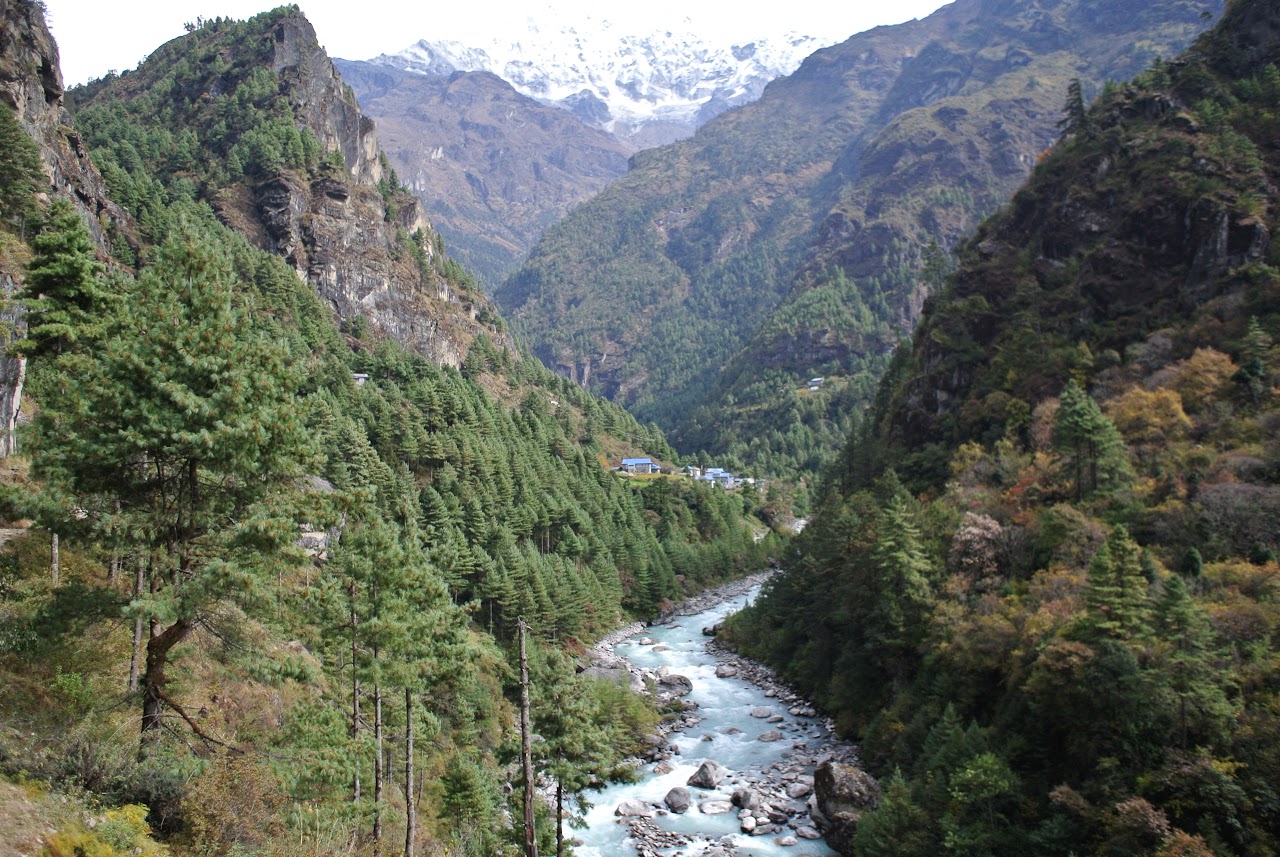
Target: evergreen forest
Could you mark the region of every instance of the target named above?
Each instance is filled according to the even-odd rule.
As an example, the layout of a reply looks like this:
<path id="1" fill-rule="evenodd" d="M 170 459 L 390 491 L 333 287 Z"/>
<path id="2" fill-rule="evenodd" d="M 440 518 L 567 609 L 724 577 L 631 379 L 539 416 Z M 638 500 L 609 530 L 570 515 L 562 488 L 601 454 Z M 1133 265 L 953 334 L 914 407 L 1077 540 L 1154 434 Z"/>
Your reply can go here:
<path id="1" fill-rule="evenodd" d="M 1155 62 L 1131 83 L 1108 85 L 1090 108 L 1077 84 L 1068 91 L 1060 139 L 1011 202 L 960 249 L 958 268 L 928 305 L 911 344 L 896 353 L 881 386 L 822 485 L 815 519 L 789 550 L 786 570 L 730 628 L 741 650 L 775 665 L 858 737 L 866 764 L 881 777 L 882 796 L 850 835 L 847 852 L 862 855 L 970 854 L 1269 855 L 1280 846 L 1275 583 L 1280 572 L 1280 447 L 1277 442 L 1280 305 L 1275 196 L 1280 105 L 1277 42 L 1259 35 L 1276 22 L 1276 4 L 1240 2 L 1181 59 Z"/>

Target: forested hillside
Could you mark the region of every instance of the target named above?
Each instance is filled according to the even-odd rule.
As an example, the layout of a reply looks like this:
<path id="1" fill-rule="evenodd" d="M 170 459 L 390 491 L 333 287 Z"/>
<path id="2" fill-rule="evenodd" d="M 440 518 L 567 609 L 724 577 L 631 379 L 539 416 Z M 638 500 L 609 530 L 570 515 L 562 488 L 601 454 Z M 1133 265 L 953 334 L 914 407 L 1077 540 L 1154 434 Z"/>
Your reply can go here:
<path id="1" fill-rule="evenodd" d="M 38 2 L 0 5 L 21 61 L 0 63 L 4 75 L 44 68 L 44 113 L 0 107 L 0 269 L 26 315 L 9 349 L 27 368 L 17 455 L 4 459 L 0 509 L 8 542 L 0 556 L 0 771 L 22 789 L 0 788 L 0 820 L 34 809 L 59 829 L 0 826 L 0 848 L 52 854 L 345 854 L 396 850 L 475 855 L 514 853 L 519 796 L 503 789 L 513 752 L 514 645 L 518 623 L 529 625 L 540 766 L 573 792 L 622 773 L 615 765 L 653 730 L 657 714 L 624 689 L 576 677 L 570 656 L 594 636 L 717 580 L 755 567 L 771 542 L 755 542 L 748 499 L 676 479 L 624 480 L 609 469 L 614 458 L 642 450 L 668 463 L 673 455 L 661 435 L 516 351 L 497 316 L 414 208 L 296 6 L 241 21 L 205 20 L 133 71 L 76 92 L 75 130 L 61 111 L 61 80 Z M 67 146 L 89 154 L 119 209 L 100 204 L 88 219 L 46 170 L 54 155 L 28 135 L 41 122 Z"/>
<path id="2" fill-rule="evenodd" d="M 797 543 L 789 569 L 730 630 L 744 651 L 777 664 L 785 676 L 818 697 L 848 733 L 860 737 L 865 760 L 885 782 L 878 809 L 865 815 L 842 848 L 857 855 L 975 854 L 1268 855 L 1280 848 L 1280 722 L 1277 718 L 1277 552 L 1280 548 L 1280 347 L 1280 258 L 1277 253 L 1280 110 L 1280 7 L 1266 0 L 1240 0 L 1183 58 L 1154 63 L 1130 85 L 1108 85 L 1090 110 L 1074 87 L 1062 141 L 1043 157 L 1027 185 L 961 249 L 958 270 L 927 305 L 911 346 L 898 352 L 871 410 L 828 475 L 817 516 Z"/>
<path id="3" fill-rule="evenodd" d="M 1181 2 L 957 0 L 923 20 L 871 30 L 811 56 L 794 75 L 771 83 L 759 101 L 716 118 L 691 140 L 635 155 L 630 173 L 548 232 L 523 269 L 494 293 L 498 303 L 544 363 L 669 429 L 681 450 L 704 449 L 769 473 L 814 472 L 839 448 L 854 402 L 863 403 L 899 338 L 910 333 L 933 274 L 952 246 L 1012 193 L 1055 137 L 1069 81 L 1078 77 L 1091 95 L 1107 79 L 1129 79 L 1157 56 L 1172 56 L 1185 47 L 1220 5 L 1210 0 Z M 814 397 L 802 383 L 817 375 L 827 380 Z"/>

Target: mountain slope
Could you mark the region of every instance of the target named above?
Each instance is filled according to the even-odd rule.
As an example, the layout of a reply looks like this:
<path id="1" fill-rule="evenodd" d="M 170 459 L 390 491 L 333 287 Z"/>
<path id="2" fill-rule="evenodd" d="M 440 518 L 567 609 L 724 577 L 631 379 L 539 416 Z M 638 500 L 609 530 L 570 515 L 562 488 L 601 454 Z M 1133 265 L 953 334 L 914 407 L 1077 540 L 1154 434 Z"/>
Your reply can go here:
<path id="1" fill-rule="evenodd" d="M 592 128 L 566 111 L 536 103 L 488 72 L 434 75 L 405 72 L 384 65 L 336 60 L 337 67 L 360 101 L 362 112 L 376 122 L 381 145 L 398 176 L 431 212 L 434 227 L 444 236 L 454 256 L 487 283 L 501 282 L 518 266 L 541 233 L 575 205 L 582 202 L 625 173 L 630 149 L 604 132 Z"/>
<path id="2" fill-rule="evenodd" d="M 1276 849 L 1280 827 L 1270 785 L 1277 770 L 1276 661 L 1280 616 L 1271 590 L 1280 572 L 1280 386 L 1280 257 L 1279 253 L 1280 9 L 1274 2 L 1241 0 L 1185 55 L 1107 89 L 1091 110 L 1072 106 L 1064 140 L 1042 158 L 1027 184 L 962 247 L 956 274 L 926 305 L 912 344 L 895 357 L 872 410 L 829 475 L 816 516 L 799 540 L 786 572 L 730 631 L 743 647 L 818 695 L 886 781 L 879 810 L 841 828 L 842 853 L 927 855 L 960 841 L 985 854 L 1264 854 Z"/>
<path id="3" fill-rule="evenodd" d="M 959 0 L 924 20 L 870 31 L 812 55 L 793 76 L 772 83 L 759 101 L 724 115 L 704 127 L 694 139 L 636 156 L 631 174 L 571 215 L 536 247 L 526 267 L 495 293 L 495 299 L 545 362 L 669 427 L 677 427 L 682 443 L 727 450 L 735 439 L 733 418 L 718 407 L 755 385 L 749 405 L 765 407 L 809 376 L 877 372 L 897 336 L 909 329 L 921 303 L 924 248 L 933 240 L 945 249 L 1007 197 L 1055 135 L 1069 79 L 1096 83 L 1133 74 L 1157 55 L 1174 53 L 1198 31 L 1210 2 L 1148 4 L 1123 0 L 1019 3 Z M 829 319 L 825 303 L 847 304 L 853 294 L 866 308 Z M 720 377 L 737 354 L 741 377 Z M 830 268 L 839 268 L 852 287 L 838 286 Z M 696 408 L 711 393 L 706 412 Z"/>
<path id="4" fill-rule="evenodd" d="M 79 88 L 73 95 L 77 125 L 114 161 L 105 171 L 109 181 L 150 164 L 185 178 L 188 195 L 208 201 L 222 220 L 259 247 L 284 257 L 345 323 L 368 325 L 443 364 L 460 366 L 475 338 L 483 334 L 501 341 L 505 335 L 490 322 L 496 316 L 475 284 L 444 275 L 449 262 L 438 245 L 420 202 L 396 185 L 382 155 L 372 121 L 364 116 L 303 15 L 257 16 L 250 25 L 216 21 L 159 48 L 138 69 Z M 148 202 L 146 181 L 123 192 L 131 203 Z M 153 116 L 166 117 L 162 128 Z"/>

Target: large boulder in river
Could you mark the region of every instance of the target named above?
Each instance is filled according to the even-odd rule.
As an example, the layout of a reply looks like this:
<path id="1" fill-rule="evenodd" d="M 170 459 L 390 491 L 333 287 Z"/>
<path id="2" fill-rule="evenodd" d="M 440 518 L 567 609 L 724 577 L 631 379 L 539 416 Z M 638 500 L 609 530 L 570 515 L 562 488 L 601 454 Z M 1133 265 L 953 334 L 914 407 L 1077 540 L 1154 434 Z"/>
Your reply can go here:
<path id="1" fill-rule="evenodd" d="M 668 674 L 658 678 L 658 683 L 663 689 L 677 697 L 686 695 L 692 692 L 693 688 L 691 680 L 684 676 L 676 674 Z"/>
<path id="2" fill-rule="evenodd" d="M 688 811 L 692 804 L 691 794 L 687 788 L 678 786 L 671 789 L 664 798 L 664 802 L 670 811 L 677 814 L 682 814 Z"/>
<path id="3" fill-rule="evenodd" d="M 879 783 L 869 774 L 857 767 L 827 760 L 817 767 L 814 776 L 814 793 L 817 812 L 813 816 L 823 828 L 828 844 L 841 854 L 852 854 L 852 839 L 863 812 L 873 809 L 877 806 L 881 793 Z"/>
<path id="4" fill-rule="evenodd" d="M 653 812 L 649 805 L 640 800 L 632 799 L 627 799 L 620 802 L 615 809 L 615 815 L 623 817 L 651 817 Z"/>
<path id="5" fill-rule="evenodd" d="M 686 784 L 705 789 L 715 789 L 728 773 L 722 765 L 712 760 L 707 760 L 702 763 L 694 774 L 689 777 Z"/>

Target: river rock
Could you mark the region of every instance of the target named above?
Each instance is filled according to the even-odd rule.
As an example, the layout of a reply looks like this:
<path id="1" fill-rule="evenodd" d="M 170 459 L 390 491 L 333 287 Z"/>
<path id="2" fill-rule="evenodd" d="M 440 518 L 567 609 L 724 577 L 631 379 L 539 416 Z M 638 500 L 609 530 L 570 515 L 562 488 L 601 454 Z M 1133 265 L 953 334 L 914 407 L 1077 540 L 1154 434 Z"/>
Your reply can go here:
<path id="1" fill-rule="evenodd" d="M 726 769 L 717 762 L 708 759 L 702 763 L 694 774 L 689 777 L 686 784 L 706 789 L 715 789 L 728 773 Z"/>
<path id="2" fill-rule="evenodd" d="M 708 815 L 712 815 L 728 813 L 732 810 L 732 806 L 729 801 L 721 800 L 709 800 L 699 803 L 699 811 L 704 814 Z"/>
<path id="3" fill-rule="evenodd" d="M 787 847 L 796 845 L 798 841 L 795 836 L 789 835 L 775 838 L 774 843 L 780 846 Z"/>
<path id="4" fill-rule="evenodd" d="M 777 730 L 769 730 L 758 736 L 757 740 L 768 743 L 781 740 L 783 736 L 781 732 Z"/>
<path id="5" fill-rule="evenodd" d="M 821 835 L 818 830 L 810 826 L 801 826 L 796 831 L 796 836 L 803 839 L 810 840 L 816 840 L 821 838 Z"/>
<path id="6" fill-rule="evenodd" d="M 752 708 L 750 714 L 753 718 L 764 719 L 769 718 L 773 713 L 771 708 L 766 706 L 759 706 Z"/>
<path id="7" fill-rule="evenodd" d="M 674 766 L 670 762 L 664 761 L 656 764 L 653 769 L 653 773 L 656 775 L 664 775 L 674 770 Z"/>
<path id="8" fill-rule="evenodd" d="M 811 793 L 813 789 L 810 785 L 800 782 L 794 782 L 787 785 L 786 792 L 789 798 L 796 799 L 805 797 Z"/>
<path id="9" fill-rule="evenodd" d="M 678 786 L 671 789 L 664 798 L 665 805 L 673 812 L 678 814 L 682 814 L 688 811 L 692 804 L 691 795 L 687 788 Z"/>
<path id="10" fill-rule="evenodd" d="M 659 678 L 658 683 L 661 687 L 672 693 L 676 696 L 683 696 L 692 692 L 693 688 L 691 680 L 684 676 L 676 674 L 667 674 Z"/>
<path id="11" fill-rule="evenodd" d="M 720 678 L 724 678 L 735 677 L 738 673 L 737 667 L 727 664 L 719 664 L 715 670 L 715 675 Z"/>
<path id="12" fill-rule="evenodd" d="M 653 812 L 649 805 L 639 800 L 633 799 L 627 799 L 620 802 L 615 809 L 615 816 L 628 817 L 652 817 Z"/>
<path id="13" fill-rule="evenodd" d="M 743 832 L 750 833 L 756 829 L 757 823 L 755 817 L 748 815 L 740 820 L 740 828 Z"/>

